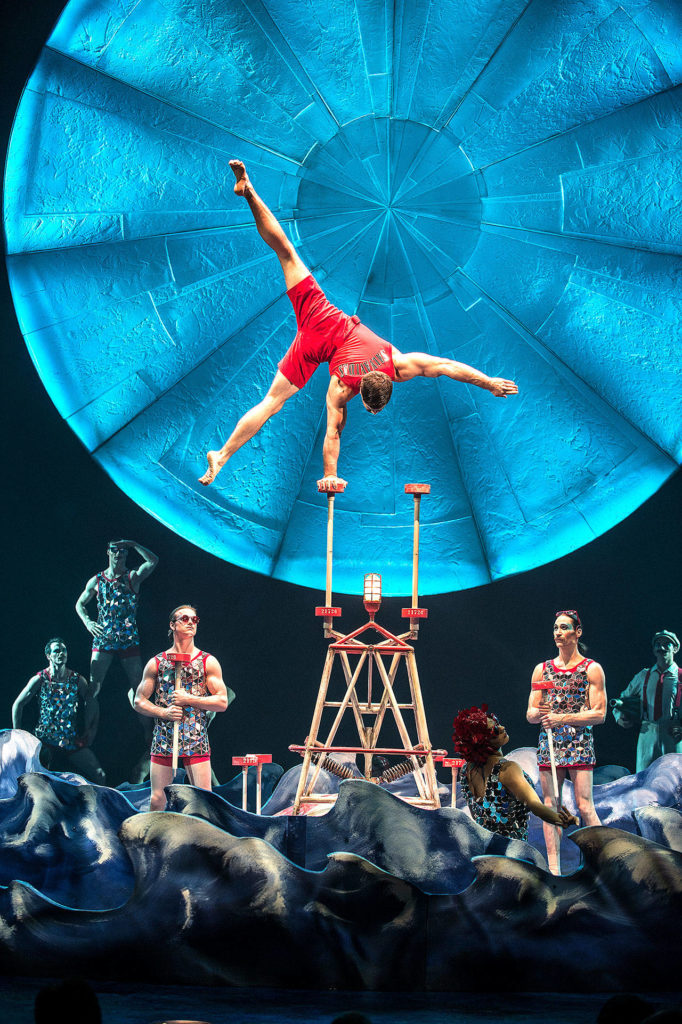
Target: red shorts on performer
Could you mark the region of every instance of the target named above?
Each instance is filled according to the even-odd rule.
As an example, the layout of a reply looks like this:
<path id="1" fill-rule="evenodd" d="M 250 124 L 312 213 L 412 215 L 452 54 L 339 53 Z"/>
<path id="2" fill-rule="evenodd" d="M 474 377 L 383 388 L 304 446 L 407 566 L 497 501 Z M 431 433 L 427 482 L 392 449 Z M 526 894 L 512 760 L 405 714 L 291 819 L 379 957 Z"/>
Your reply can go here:
<path id="1" fill-rule="evenodd" d="M 210 752 L 206 754 L 185 755 L 179 754 L 179 760 L 182 760 L 184 765 L 201 763 L 210 761 Z M 172 755 L 166 755 L 152 754 L 150 757 L 151 762 L 168 767 L 172 767 Z"/>
<path id="2" fill-rule="evenodd" d="M 320 364 L 330 361 L 338 347 L 354 325 L 352 319 L 330 303 L 311 274 L 286 292 L 295 310 L 298 332 L 287 352 L 278 365 L 281 372 L 291 384 L 300 389 L 305 385 Z"/>

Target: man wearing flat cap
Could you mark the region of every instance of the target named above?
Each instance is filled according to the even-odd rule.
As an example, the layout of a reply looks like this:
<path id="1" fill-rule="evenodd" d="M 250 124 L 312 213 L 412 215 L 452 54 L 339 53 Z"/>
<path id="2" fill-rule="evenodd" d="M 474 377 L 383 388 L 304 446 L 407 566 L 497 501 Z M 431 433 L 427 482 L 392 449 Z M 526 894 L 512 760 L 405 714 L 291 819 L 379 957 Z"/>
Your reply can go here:
<path id="1" fill-rule="evenodd" d="M 656 663 L 652 668 L 643 669 L 631 681 L 614 704 L 613 713 L 618 724 L 624 728 L 630 728 L 639 723 L 639 734 L 637 748 L 636 771 L 641 771 L 665 753 L 682 753 L 682 672 L 673 659 L 681 647 L 678 638 L 672 631 L 662 630 L 653 635 L 652 645 Z"/>

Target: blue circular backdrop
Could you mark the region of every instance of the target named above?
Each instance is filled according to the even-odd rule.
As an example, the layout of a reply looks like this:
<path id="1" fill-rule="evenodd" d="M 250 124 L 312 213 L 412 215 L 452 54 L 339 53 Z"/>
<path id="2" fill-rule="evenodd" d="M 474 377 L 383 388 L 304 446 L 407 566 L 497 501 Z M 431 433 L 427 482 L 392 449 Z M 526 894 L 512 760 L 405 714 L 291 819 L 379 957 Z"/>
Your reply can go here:
<path id="1" fill-rule="evenodd" d="M 263 395 L 296 329 L 277 261 L 255 232 L 246 204 L 234 197 L 228 159 L 239 156 L 332 300 L 400 348 L 443 354 L 519 381 L 519 399 L 499 401 L 486 392 L 446 380 L 418 380 L 397 388 L 389 408 L 372 420 L 352 402 L 338 469 L 350 485 L 337 502 L 335 588 L 357 593 L 365 569 L 382 571 L 387 594 L 409 591 L 412 507 L 403 483 L 429 481 L 433 492 L 422 502 L 422 589 L 431 593 L 465 588 L 542 564 L 588 542 L 631 512 L 675 470 L 681 451 L 682 6 L 662 0 L 225 0 L 70 0 L 20 100 L 4 182 L 7 264 L 18 318 L 36 367 L 62 416 L 123 491 L 171 529 L 223 559 L 309 587 L 322 585 L 326 504 L 314 486 L 321 469 L 326 367 L 231 461 L 210 490 L 197 484 L 207 450 L 223 440 L 243 412 Z"/>

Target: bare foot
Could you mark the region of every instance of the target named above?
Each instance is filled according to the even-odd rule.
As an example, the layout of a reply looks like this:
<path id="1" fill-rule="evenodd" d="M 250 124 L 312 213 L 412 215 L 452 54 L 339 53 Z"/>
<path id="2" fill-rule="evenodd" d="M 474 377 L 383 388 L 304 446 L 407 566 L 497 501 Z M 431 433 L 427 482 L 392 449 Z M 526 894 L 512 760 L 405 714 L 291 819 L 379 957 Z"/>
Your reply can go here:
<path id="1" fill-rule="evenodd" d="M 219 452 L 215 451 L 209 451 L 207 454 L 208 468 L 204 475 L 199 478 L 199 482 L 205 486 L 208 486 L 215 478 L 220 471 L 224 463 L 221 462 L 219 458 Z"/>
<path id="2" fill-rule="evenodd" d="M 243 162 L 237 159 L 228 161 L 236 179 L 234 190 L 235 194 L 239 196 L 244 196 L 247 190 L 251 189 L 251 184 Z"/>

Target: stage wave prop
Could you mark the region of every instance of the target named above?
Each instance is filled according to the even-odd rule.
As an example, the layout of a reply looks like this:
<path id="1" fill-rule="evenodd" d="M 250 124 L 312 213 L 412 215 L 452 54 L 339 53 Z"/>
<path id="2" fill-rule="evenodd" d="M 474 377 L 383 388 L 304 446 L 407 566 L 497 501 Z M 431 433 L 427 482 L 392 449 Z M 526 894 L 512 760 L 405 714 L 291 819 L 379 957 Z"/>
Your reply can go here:
<path id="1" fill-rule="evenodd" d="M 279 0 L 70 0 L 40 58 L 18 108 L 7 164 L 4 211 L 10 281 L 19 321 L 38 372 L 61 415 L 125 493 L 178 533 L 227 561 L 311 587 L 322 581 L 326 503 L 314 485 L 321 472 L 326 367 L 231 461 L 210 490 L 197 484 L 207 448 L 216 448 L 244 411 L 262 397 L 296 329 L 276 259 L 257 235 L 246 205 L 233 195 L 229 158 L 239 156 L 332 300 L 399 348 L 443 354 L 518 381 L 521 395 L 508 401 L 448 380 L 419 380 L 397 387 L 389 408 L 371 420 L 356 400 L 350 407 L 339 469 L 350 484 L 338 502 L 336 588 L 355 593 L 369 557 L 384 574 L 385 593 L 404 593 L 410 575 L 411 504 L 402 493 L 405 481 L 429 480 L 433 490 L 422 510 L 422 580 L 426 593 L 466 588 L 542 564 L 584 544 L 619 522 L 658 488 L 680 463 L 682 425 L 680 246 L 682 223 L 682 7 L 663 0 L 347 0 L 313 5 Z"/>
<path id="2" fill-rule="evenodd" d="M 679 922 L 682 911 L 682 855 L 679 851 L 680 810 L 662 806 L 641 821 L 655 839 L 605 826 L 582 829 L 572 834 L 584 864 L 568 878 L 549 875 L 538 857 L 520 859 L 526 843 L 509 844 L 505 855 L 475 855 L 488 841 L 471 829 L 453 827 L 465 817 L 460 811 L 405 808 L 398 799 L 367 783 L 342 782 L 343 799 L 333 820 L 288 819 L 292 839 L 310 836 L 313 857 L 326 853 L 315 870 L 300 866 L 284 851 L 257 835 L 265 825 L 260 816 L 232 813 L 239 835 L 225 828 L 229 815 L 220 811 L 221 826 L 193 815 L 216 814 L 217 798 L 195 792 L 192 813 L 132 813 L 121 823 L 117 803 L 95 787 L 46 779 L 24 787 L 47 826 L 67 832 L 74 820 L 61 787 L 81 788 L 91 804 L 97 836 L 120 848 L 121 863 L 91 855 L 93 895 L 86 896 L 82 840 L 72 835 L 73 858 L 65 843 L 58 897 L 49 897 L 22 878 L 0 887 L 0 973 L 57 977 L 65 973 L 123 981 L 292 987 L 511 991 L 674 990 L 678 987 Z M 27 837 L 24 868 L 50 882 L 31 836 Z M 394 803 L 403 845 L 386 830 L 385 805 Z M 118 883 L 107 907 L 100 902 L 107 873 Z M 0 816 L 9 826 L 24 797 L 18 793 L 14 807 L 0 806 Z M 359 824 L 363 832 L 352 835 L 349 850 L 339 846 Z M 391 867 L 378 865 L 358 851 L 363 848 Z M 129 880 L 119 871 L 122 862 L 129 864 Z"/>

